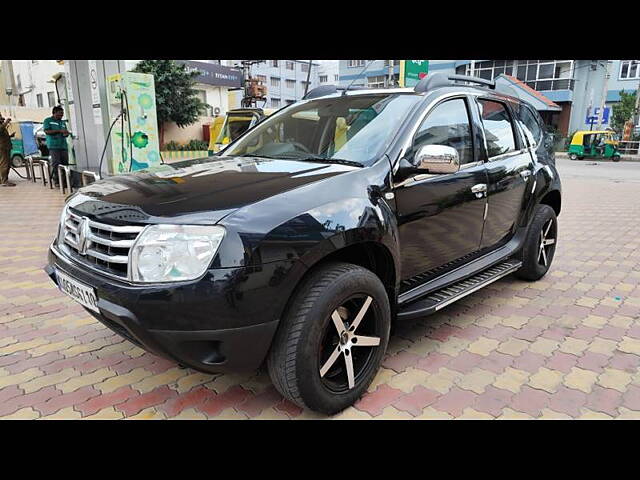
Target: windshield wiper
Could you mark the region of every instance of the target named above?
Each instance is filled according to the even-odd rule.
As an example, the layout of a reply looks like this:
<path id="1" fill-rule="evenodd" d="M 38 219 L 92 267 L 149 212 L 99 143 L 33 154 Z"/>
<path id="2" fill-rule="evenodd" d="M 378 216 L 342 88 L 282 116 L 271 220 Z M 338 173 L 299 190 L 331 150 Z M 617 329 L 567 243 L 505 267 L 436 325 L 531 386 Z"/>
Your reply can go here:
<path id="1" fill-rule="evenodd" d="M 333 158 L 329 158 L 319 155 L 314 155 L 316 154 L 302 152 L 294 154 L 291 152 L 276 155 L 245 154 L 238 156 L 243 157 L 252 157 L 272 159 L 308 161 L 313 161 L 321 163 L 338 164 L 360 167 L 364 167 L 364 164 L 355 161 Z"/>

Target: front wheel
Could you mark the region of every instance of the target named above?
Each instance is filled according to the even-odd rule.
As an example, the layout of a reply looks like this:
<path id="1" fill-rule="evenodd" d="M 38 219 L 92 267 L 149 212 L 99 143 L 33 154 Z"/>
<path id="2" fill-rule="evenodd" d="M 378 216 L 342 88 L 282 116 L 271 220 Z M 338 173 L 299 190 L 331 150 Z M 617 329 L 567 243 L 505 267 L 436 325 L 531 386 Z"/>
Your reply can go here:
<path id="1" fill-rule="evenodd" d="M 369 270 L 352 264 L 331 262 L 320 267 L 304 281 L 292 299 L 280 325 L 267 360 L 269 374 L 275 386 L 282 395 L 299 406 L 327 414 L 334 414 L 352 405 L 361 397 L 377 373 L 388 343 L 391 319 L 388 295 L 379 278 Z"/>
<path id="2" fill-rule="evenodd" d="M 547 205 L 541 204 L 536 207 L 525 241 L 522 253 L 523 266 L 514 274 L 519 278 L 526 280 L 533 281 L 540 279 L 547 273 L 551 265 L 554 255 L 557 243 L 557 219 L 554 209 Z"/>

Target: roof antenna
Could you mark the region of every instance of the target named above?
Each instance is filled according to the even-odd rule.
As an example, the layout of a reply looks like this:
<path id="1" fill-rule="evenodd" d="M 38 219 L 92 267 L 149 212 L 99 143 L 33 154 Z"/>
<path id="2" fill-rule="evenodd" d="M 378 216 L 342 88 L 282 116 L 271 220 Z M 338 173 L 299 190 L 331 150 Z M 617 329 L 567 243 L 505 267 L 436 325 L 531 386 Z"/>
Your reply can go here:
<path id="1" fill-rule="evenodd" d="M 342 96 L 346 95 L 346 94 L 349 89 L 357 79 L 359 79 L 363 73 L 364 73 L 374 60 L 370 60 L 368 64 L 365 67 L 352 81 L 344 90 L 342 94 Z"/>

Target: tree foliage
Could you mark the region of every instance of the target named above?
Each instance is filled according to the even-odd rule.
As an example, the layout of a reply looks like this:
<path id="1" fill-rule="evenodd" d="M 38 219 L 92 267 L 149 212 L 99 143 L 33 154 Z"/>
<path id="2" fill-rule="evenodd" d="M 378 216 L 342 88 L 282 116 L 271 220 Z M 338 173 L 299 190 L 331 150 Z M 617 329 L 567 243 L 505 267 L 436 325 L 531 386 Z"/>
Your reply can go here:
<path id="1" fill-rule="evenodd" d="M 612 126 L 615 131 L 619 133 L 623 132 L 624 125 L 628 120 L 632 119 L 635 110 L 636 92 L 630 93 L 625 93 L 623 89 L 620 93 L 620 102 L 613 105 Z"/>
<path id="2" fill-rule="evenodd" d="M 201 114 L 205 113 L 207 105 L 197 95 L 195 88 L 195 77 L 201 73 L 197 70 L 187 71 L 186 66 L 171 60 L 141 60 L 133 71 L 141 73 L 148 73 L 154 76 L 157 115 L 160 132 L 163 138 L 164 123 L 173 122 L 181 128 L 195 123 Z"/>

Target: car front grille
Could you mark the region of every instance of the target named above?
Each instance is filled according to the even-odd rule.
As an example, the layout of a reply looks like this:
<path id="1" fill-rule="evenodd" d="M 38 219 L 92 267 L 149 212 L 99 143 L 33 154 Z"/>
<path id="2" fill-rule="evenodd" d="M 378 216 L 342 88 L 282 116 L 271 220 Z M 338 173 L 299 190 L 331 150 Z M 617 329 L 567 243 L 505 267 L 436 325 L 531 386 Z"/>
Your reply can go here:
<path id="1" fill-rule="evenodd" d="M 128 262 L 129 252 L 138 236 L 145 227 L 139 226 L 122 226 L 106 224 L 87 219 L 68 211 L 61 227 L 64 232 L 64 246 L 67 253 L 78 262 L 86 264 L 99 271 L 125 279 L 128 279 Z M 85 237 L 84 253 L 80 251 L 81 247 L 83 232 Z M 88 228 L 81 232 L 83 222 L 88 222 Z"/>

